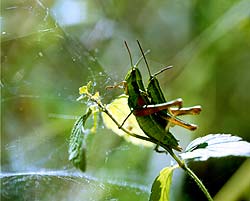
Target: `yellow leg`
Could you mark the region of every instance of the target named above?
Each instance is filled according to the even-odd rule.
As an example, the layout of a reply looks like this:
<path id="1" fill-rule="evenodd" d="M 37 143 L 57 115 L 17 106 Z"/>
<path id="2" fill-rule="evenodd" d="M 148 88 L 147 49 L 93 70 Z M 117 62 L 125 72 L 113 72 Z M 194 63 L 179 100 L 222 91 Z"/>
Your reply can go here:
<path id="1" fill-rule="evenodd" d="M 195 115 L 199 114 L 201 110 L 201 106 L 192 106 L 194 107 L 179 108 L 181 109 L 177 108 L 171 108 L 169 109 L 171 114 L 173 114 L 173 116 L 188 115 Z"/>
<path id="2" fill-rule="evenodd" d="M 171 125 L 176 125 L 180 126 L 184 128 L 192 131 L 197 129 L 197 126 L 193 124 L 191 124 L 179 119 L 174 116 L 160 116 L 163 118 L 167 120 L 168 122 L 167 127 L 166 125 L 166 130 L 168 130 L 169 129 Z"/>

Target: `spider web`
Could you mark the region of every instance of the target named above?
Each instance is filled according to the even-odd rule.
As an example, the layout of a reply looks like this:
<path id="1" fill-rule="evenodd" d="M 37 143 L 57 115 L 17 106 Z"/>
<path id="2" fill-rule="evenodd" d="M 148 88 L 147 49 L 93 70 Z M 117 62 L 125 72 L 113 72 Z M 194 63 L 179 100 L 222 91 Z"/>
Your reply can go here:
<path id="1" fill-rule="evenodd" d="M 74 171 L 63 170 L 57 171 L 44 170 L 40 171 L 31 172 L 7 173 L 1 173 L 2 189 L 1 193 L 2 197 L 6 200 L 46 200 L 50 199 L 57 200 L 78 200 L 79 198 L 83 198 L 87 200 L 97 200 L 101 197 L 105 200 L 119 200 L 118 195 L 114 197 L 114 191 L 118 194 L 122 192 L 123 193 L 125 192 L 131 196 L 137 195 L 145 198 L 149 189 L 145 186 L 136 184 L 129 182 L 124 182 L 112 180 L 104 180 L 82 173 Z M 57 194 L 59 190 L 60 194 Z"/>
<path id="2" fill-rule="evenodd" d="M 75 169 L 68 160 L 68 138 L 75 119 L 86 111 L 86 104 L 77 102 L 78 88 L 92 79 L 95 86 L 95 91 L 100 91 L 105 101 L 109 101 L 112 97 L 122 92 L 105 91 L 104 86 L 110 85 L 114 83 L 94 56 L 98 53 L 91 48 L 96 40 L 95 33 L 90 32 L 88 40 L 81 41 L 71 33 L 80 33 L 79 29 L 68 34 L 63 27 L 71 26 L 84 21 L 85 17 L 80 14 L 75 13 L 74 21 L 69 21 L 64 17 L 60 16 L 60 12 L 72 9 L 80 12 L 85 10 L 85 4 L 75 1 L 71 4 L 61 5 L 64 1 L 59 1 L 50 9 L 44 5 L 42 1 L 29 1 L 3 2 L 2 7 L 3 15 L 1 19 L 2 27 L 2 39 L 1 43 L 2 51 L 1 85 L 2 89 L 1 106 L 2 111 L 1 156 L 1 199 L 6 200 L 77 200 L 81 199 L 88 200 L 146 200 L 150 191 L 149 179 L 153 180 L 147 173 L 147 166 L 141 162 L 149 159 L 150 150 L 142 147 L 137 147 L 125 142 L 101 127 L 93 138 L 88 151 L 87 168 L 87 173 L 82 173 Z M 108 20 L 96 26 L 112 26 Z M 140 153 L 133 159 L 129 160 L 134 152 Z M 119 158 L 129 158 L 121 164 Z M 103 37 L 108 37 L 110 33 L 106 33 Z M 89 29 L 81 35 L 87 34 Z M 106 27 L 107 31 L 112 28 Z M 138 171 L 134 170 L 138 167 Z"/>

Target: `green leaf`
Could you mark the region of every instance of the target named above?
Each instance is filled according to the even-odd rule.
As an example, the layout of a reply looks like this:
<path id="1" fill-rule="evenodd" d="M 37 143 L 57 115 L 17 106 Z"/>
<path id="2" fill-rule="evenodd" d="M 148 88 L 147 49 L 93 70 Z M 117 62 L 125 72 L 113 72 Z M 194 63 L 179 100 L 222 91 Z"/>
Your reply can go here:
<path id="1" fill-rule="evenodd" d="M 86 121 L 91 114 L 92 114 L 92 110 L 90 109 L 88 109 L 87 113 L 78 119 L 75 123 L 71 132 L 71 133 L 69 141 L 69 147 L 68 151 L 69 155 L 69 160 L 72 161 L 74 166 L 82 171 L 85 171 L 86 167 L 86 144 L 84 143 L 86 138 L 87 133 L 88 135 L 88 130 L 84 130 L 84 126 Z"/>
<path id="2" fill-rule="evenodd" d="M 155 180 L 152 186 L 151 190 L 150 201 L 169 201 L 170 186 L 171 186 L 173 171 L 176 167 L 167 167 L 163 169 L 162 169 L 160 173 Z"/>
<path id="3" fill-rule="evenodd" d="M 230 134 L 209 134 L 209 135 L 195 139 L 188 145 L 184 153 L 180 154 L 180 157 L 185 160 L 189 160 L 204 161 L 211 157 L 216 157 L 237 156 L 250 157 L 250 143 L 242 140 L 243 139 L 237 136 L 233 136 Z"/>

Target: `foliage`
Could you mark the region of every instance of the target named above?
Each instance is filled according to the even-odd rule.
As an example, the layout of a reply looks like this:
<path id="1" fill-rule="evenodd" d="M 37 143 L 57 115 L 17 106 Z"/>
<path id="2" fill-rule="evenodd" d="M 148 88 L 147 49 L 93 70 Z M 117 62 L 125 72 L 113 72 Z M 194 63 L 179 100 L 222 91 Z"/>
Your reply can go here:
<path id="1" fill-rule="evenodd" d="M 150 198 L 150 201 L 169 201 L 169 193 L 172 180 L 172 176 L 174 168 L 172 167 L 167 167 L 162 170 L 161 170 L 159 175 L 155 180 L 152 186 Z"/>
<path id="2" fill-rule="evenodd" d="M 213 157 L 218 157 L 237 156 L 250 157 L 250 143 L 247 142 L 242 140 L 242 138 L 228 134 L 210 134 L 203 137 L 198 138 L 192 141 L 187 147 L 185 152 L 181 154 L 180 153 L 181 158 L 186 160 L 189 159 L 203 161 L 208 160 L 208 158 Z"/>
<path id="3" fill-rule="evenodd" d="M 86 167 L 86 144 L 83 142 L 87 141 L 83 138 L 86 138 L 88 133 L 88 131 L 84 129 L 85 122 L 92 112 L 91 108 L 90 110 L 89 108 L 86 114 L 85 114 L 76 121 L 71 133 L 69 145 L 69 151 L 68 149 L 69 155 L 69 160 L 73 162 L 74 166 L 78 168 L 82 171 L 85 171 Z"/>

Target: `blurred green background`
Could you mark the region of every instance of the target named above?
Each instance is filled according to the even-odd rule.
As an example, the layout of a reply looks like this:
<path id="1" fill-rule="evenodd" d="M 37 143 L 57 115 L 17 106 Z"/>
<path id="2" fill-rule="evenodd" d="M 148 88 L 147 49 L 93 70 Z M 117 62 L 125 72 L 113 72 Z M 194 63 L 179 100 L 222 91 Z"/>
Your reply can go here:
<path id="1" fill-rule="evenodd" d="M 79 87 L 91 80 L 95 83 L 95 90 L 100 92 L 104 103 L 108 103 L 123 91 L 119 90 L 105 90 L 105 86 L 110 85 L 123 80 L 129 68 L 129 59 L 122 41 L 127 40 L 135 61 L 140 55 L 136 42 L 137 38 L 145 50 L 151 50 L 147 57 L 153 73 L 167 65 L 174 65 L 173 69 L 159 75 L 161 86 L 168 100 L 180 97 L 184 99 L 184 106 L 201 105 L 203 109 L 199 116 L 184 118 L 199 125 L 199 129 L 193 133 L 180 128 L 172 128 L 173 132 L 184 148 L 192 139 L 211 133 L 229 133 L 240 136 L 250 142 L 249 104 L 250 94 L 247 90 L 250 84 L 250 1 L 211 0 L 207 1 L 188 0 L 144 1 L 108 0 L 104 1 L 78 0 L 12 0 L 1 2 L 1 168 L 1 200 L 120 200 L 147 200 L 150 193 L 150 185 L 163 167 L 171 165 L 171 160 L 167 155 L 154 153 L 152 149 L 133 145 L 104 128 L 101 121 L 98 130 L 88 145 L 87 156 L 87 171 L 83 174 L 76 170 L 68 160 L 68 139 L 75 119 L 86 111 L 87 104 L 76 102 Z M 245 159 L 228 157 L 224 159 L 216 159 L 201 163 L 195 162 L 190 165 L 202 179 L 210 192 L 214 196 Z M 174 173 L 171 200 L 205 200 L 198 188 L 180 169 Z M 250 200 L 250 192 L 244 191 L 233 200 Z M 145 81 L 148 75 L 144 65 L 140 65 Z M 234 184 L 240 189 L 240 182 Z"/>

